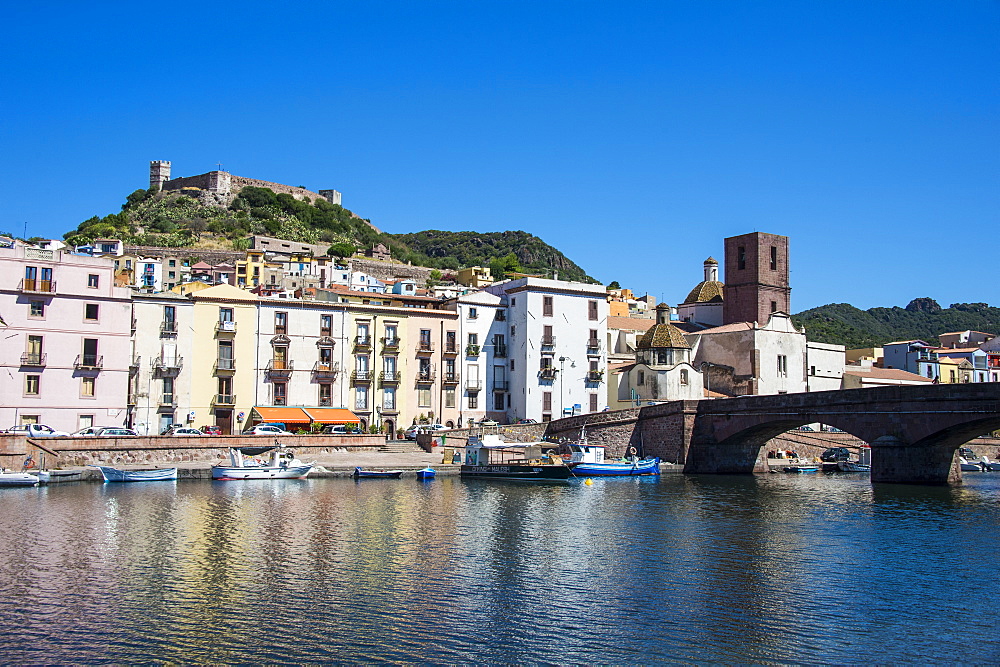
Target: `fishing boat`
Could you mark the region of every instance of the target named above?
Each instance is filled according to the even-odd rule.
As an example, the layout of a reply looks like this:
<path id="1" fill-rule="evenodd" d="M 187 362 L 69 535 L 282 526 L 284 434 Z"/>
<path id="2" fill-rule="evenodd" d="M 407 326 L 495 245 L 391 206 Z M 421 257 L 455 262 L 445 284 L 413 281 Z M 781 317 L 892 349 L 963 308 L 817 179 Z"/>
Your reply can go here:
<path id="1" fill-rule="evenodd" d="M 782 468 L 783 472 L 788 473 L 815 473 L 819 471 L 819 466 L 815 464 L 800 464 L 798 465 L 790 465 Z"/>
<path id="2" fill-rule="evenodd" d="M 425 480 L 434 478 L 437 472 L 432 468 L 428 467 L 423 469 L 416 472 L 417 479 Z"/>
<path id="3" fill-rule="evenodd" d="M 398 479 L 402 476 L 403 470 L 365 470 L 360 467 L 356 467 L 352 475 L 355 479 L 368 478 Z"/>
<path id="4" fill-rule="evenodd" d="M 577 476 L 615 476 L 658 475 L 660 471 L 660 458 L 639 458 L 633 448 L 631 457 L 615 460 L 605 459 L 605 446 L 590 444 L 584 441 L 579 443 L 574 442 L 562 443 L 559 449 L 562 458 L 573 464 L 572 473 Z"/>
<path id="5" fill-rule="evenodd" d="M 506 443 L 498 432 L 469 435 L 465 449 L 465 462 L 460 469 L 460 474 L 464 477 L 524 480 L 529 481 L 544 481 L 567 480 L 572 476 L 575 463 L 565 461 L 556 453 L 543 454 L 543 447 L 552 448 L 551 443 L 534 442 L 530 443 Z"/>
<path id="6" fill-rule="evenodd" d="M 220 464 L 212 467 L 212 480 L 284 479 L 304 479 L 316 464 L 304 463 L 296 458 L 292 452 L 283 446 L 276 440 L 274 445 L 234 447 L 230 449 L 230 465 Z"/>
<path id="7" fill-rule="evenodd" d="M 178 471 L 177 467 L 171 468 L 148 470 L 123 470 L 107 466 L 95 465 L 91 467 L 97 467 L 101 472 L 105 482 L 139 482 L 176 480 L 178 477 Z"/>
<path id="8" fill-rule="evenodd" d="M 0 487 L 13 486 L 33 486 L 39 483 L 38 477 L 26 472 L 18 472 L 8 471 L 4 469 L 0 469 Z"/>

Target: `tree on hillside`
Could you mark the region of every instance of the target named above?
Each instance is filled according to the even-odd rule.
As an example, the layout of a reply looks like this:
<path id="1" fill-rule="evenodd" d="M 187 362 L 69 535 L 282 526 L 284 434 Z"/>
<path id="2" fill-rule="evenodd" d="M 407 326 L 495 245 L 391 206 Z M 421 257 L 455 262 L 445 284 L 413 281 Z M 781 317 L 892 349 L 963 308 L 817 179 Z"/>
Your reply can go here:
<path id="1" fill-rule="evenodd" d="M 611 283 L 607 285 L 607 289 L 610 290 L 617 290 L 621 289 L 621 287 L 618 281 L 612 281 Z"/>
<path id="2" fill-rule="evenodd" d="M 516 256 L 512 252 L 504 257 L 492 260 L 489 264 L 492 274 L 495 280 L 503 280 L 507 273 L 511 272 L 513 273 L 522 272 L 522 267 Z"/>
<path id="3" fill-rule="evenodd" d="M 334 257 L 340 260 L 344 259 L 344 258 L 353 256 L 357 249 L 354 245 L 346 242 L 340 242 L 330 246 L 327 252 L 328 256 Z"/>

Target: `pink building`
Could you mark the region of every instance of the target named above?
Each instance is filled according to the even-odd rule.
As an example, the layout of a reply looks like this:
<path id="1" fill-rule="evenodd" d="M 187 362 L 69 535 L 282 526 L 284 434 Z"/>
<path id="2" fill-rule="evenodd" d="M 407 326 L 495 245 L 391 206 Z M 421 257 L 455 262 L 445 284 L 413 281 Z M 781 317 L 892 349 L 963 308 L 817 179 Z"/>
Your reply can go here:
<path id="1" fill-rule="evenodd" d="M 0 418 L 0 428 L 34 422 L 46 424 L 57 430 L 72 432 L 86 426 L 122 425 L 127 417 L 129 374 L 134 365 L 131 350 L 131 290 L 114 286 L 114 262 L 109 258 L 87 256 L 17 244 L 12 247 L 0 247 Z"/>

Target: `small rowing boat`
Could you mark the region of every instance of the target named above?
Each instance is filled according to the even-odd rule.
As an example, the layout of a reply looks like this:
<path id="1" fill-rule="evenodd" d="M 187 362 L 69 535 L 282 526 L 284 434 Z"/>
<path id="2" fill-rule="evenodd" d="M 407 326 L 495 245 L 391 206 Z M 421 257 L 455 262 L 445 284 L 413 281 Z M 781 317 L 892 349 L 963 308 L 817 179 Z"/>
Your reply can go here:
<path id="1" fill-rule="evenodd" d="M 176 467 L 172 468 L 148 470 L 122 470 L 107 466 L 103 466 L 95 465 L 101 472 L 105 482 L 134 482 L 163 481 L 176 480 L 178 477 L 178 470 Z"/>
<path id="2" fill-rule="evenodd" d="M 356 467 L 352 475 L 355 479 L 368 478 L 398 479 L 402 476 L 403 470 L 365 470 L 360 467 Z"/>
<path id="3" fill-rule="evenodd" d="M 423 469 L 416 472 L 417 479 L 425 480 L 434 478 L 437 472 L 432 468 L 428 467 Z"/>

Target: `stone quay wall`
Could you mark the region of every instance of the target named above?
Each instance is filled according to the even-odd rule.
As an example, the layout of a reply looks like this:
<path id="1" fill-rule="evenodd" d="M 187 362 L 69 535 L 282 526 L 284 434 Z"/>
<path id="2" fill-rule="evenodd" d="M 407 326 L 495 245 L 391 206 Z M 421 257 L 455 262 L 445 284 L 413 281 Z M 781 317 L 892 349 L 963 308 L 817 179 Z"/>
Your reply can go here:
<path id="1" fill-rule="evenodd" d="M 186 437 L 150 436 L 110 438 L 80 438 L 74 437 L 31 439 L 20 436 L 0 435 L 0 466 L 18 471 L 29 452 L 37 464 L 44 453 L 47 466 L 83 466 L 92 464 L 113 465 L 126 465 L 159 463 L 214 462 L 228 458 L 230 446 L 263 446 L 274 443 L 273 436 L 192 436 Z M 333 451 L 375 451 L 385 445 L 385 437 L 381 434 L 340 436 L 324 435 L 293 435 L 281 437 L 280 442 L 294 451 L 300 458 L 329 453 Z M 52 462 L 52 456 L 33 444 L 35 443 L 58 454 L 56 461 Z"/>

